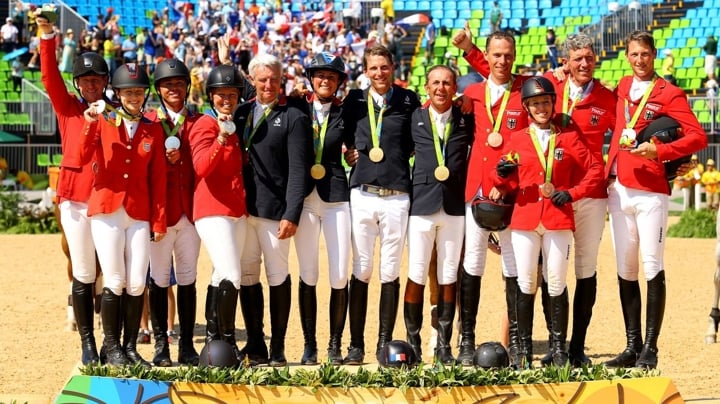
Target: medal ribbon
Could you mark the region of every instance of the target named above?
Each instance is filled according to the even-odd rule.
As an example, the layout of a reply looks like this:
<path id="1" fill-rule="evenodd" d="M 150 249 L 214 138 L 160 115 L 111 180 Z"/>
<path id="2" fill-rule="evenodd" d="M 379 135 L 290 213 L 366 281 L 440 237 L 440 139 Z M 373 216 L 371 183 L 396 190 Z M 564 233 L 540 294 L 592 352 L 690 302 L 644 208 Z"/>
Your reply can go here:
<path id="1" fill-rule="evenodd" d="M 260 118 L 257 124 L 253 126 L 252 122 L 253 122 L 255 106 L 253 106 L 247 119 L 243 134 L 245 149 L 247 151 L 257 130 L 261 125 L 267 118 L 276 104 L 277 104 L 277 99 L 268 105 L 263 114 Z M 249 130 L 252 126 L 252 131 Z"/>
<path id="2" fill-rule="evenodd" d="M 628 99 L 624 99 L 624 111 L 626 122 L 626 129 L 633 129 L 638 120 L 641 113 L 644 108 L 651 93 L 656 83 L 657 77 L 658 76 L 654 76 L 651 82 L 648 86 L 644 94 L 633 115 L 632 119 L 630 119 L 629 104 Z"/>
<path id="3" fill-rule="evenodd" d="M 121 108 L 117 109 L 110 105 L 106 103 L 106 109 L 116 114 L 115 126 L 119 126 L 121 122 L 121 117 L 130 121 L 138 121 L 141 119 L 142 115 L 136 117 L 128 114 Z"/>
<path id="4" fill-rule="evenodd" d="M 551 125 L 551 133 L 548 146 L 548 154 L 547 158 L 540 143 L 534 126 L 529 127 L 530 136 L 542 167 L 545 172 L 545 183 L 551 182 L 552 177 L 554 153 L 556 144 L 556 133 L 553 127 Z"/>
<path id="5" fill-rule="evenodd" d="M 380 139 L 381 135 L 382 123 L 383 115 L 387 107 L 388 101 L 392 95 L 392 89 L 383 98 L 383 104 L 379 113 L 377 123 L 376 122 L 374 109 L 372 95 L 368 92 L 367 100 L 368 110 L 368 117 L 370 122 L 371 136 L 374 149 L 375 148 L 379 147 Z"/>
<path id="6" fill-rule="evenodd" d="M 452 119 L 450 117 L 445 125 L 444 132 L 444 138 L 442 141 L 440 138 L 435 124 L 435 120 L 431 117 L 431 125 L 435 150 L 438 163 L 438 166 L 445 166 L 445 154 L 447 142 L 449 138 L 451 130 Z"/>
<path id="7" fill-rule="evenodd" d="M 494 118 L 492 114 L 492 106 L 490 90 L 490 83 L 487 83 L 485 90 L 485 102 L 486 110 L 488 117 L 490 121 L 493 126 L 493 132 L 498 133 L 502 122 L 502 116 L 505 110 L 509 99 L 510 93 L 513 83 L 513 79 L 511 78 L 507 85 L 507 87 L 505 88 L 497 119 Z"/>
<path id="8" fill-rule="evenodd" d="M 161 108 L 158 112 L 159 117 L 166 137 L 177 136 L 179 129 L 183 124 L 186 118 L 187 110 L 183 109 L 182 113 L 179 115 L 178 122 L 171 128 L 169 127 L 170 115 L 164 113 Z"/>
<path id="9" fill-rule="evenodd" d="M 574 109 L 577 103 L 587 96 L 591 91 L 594 84 L 592 80 L 588 83 L 586 88 L 576 97 L 572 100 L 572 104 L 568 108 L 569 98 L 569 94 L 570 82 L 569 79 L 566 83 L 564 88 L 562 109 L 563 117 L 563 127 L 567 127 L 568 125 Z"/>
<path id="10" fill-rule="evenodd" d="M 329 119 L 329 111 L 322 124 L 322 128 L 320 128 L 319 122 L 318 115 L 317 111 L 313 108 L 314 113 L 313 126 L 313 135 L 315 154 L 315 164 L 320 164 L 321 163 L 324 146 L 325 137 Z"/>

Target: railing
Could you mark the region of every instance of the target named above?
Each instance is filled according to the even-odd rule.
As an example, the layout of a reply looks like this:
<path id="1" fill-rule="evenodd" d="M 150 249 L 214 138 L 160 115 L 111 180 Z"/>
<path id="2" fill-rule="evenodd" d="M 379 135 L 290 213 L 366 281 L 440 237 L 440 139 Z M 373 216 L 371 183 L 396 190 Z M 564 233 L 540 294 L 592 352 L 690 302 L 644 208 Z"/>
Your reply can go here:
<path id="1" fill-rule="evenodd" d="M 700 96 L 690 97 L 688 99 L 693 110 L 698 114 L 701 121 L 701 124 L 708 134 L 717 134 L 719 129 L 718 120 L 720 117 L 718 113 L 719 100 L 717 96 L 712 97 Z M 710 122 L 702 122 L 709 119 Z M 698 104 L 700 108 L 695 108 Z"/>
<path id="2" fill-rule="evenodd" d="M 586 34 L 593 38 L 597 52 L 603 51 L 610 52 L 617 50 L 613 46 L 623 45 L 627 37 L 631 32 L 639 30 L 646 30 L 648 26 L 651 26 L 653 21 L 653 9 L 651 3 L 642 3 L 639 1 L 631 1 L 628 5 L 620 7 L 618 3 L 614 2 L 608 2 L 607 6 L 610 13 L 598 22 L 580 29 Z"/>
<path id="3" fill-rule="evenodd" d="M 14 169 L 26 171 L 31 174 L 47 174 L 47 167 L 38 166 L 37 161 L 38 154 L 47 154 L 52 162 L 52 156 L 62 153 L 60 144 L 2 144 L 0 147 L 0 155 L 6 159 L 10 170 Z"/>
<path id="4" fill-rule="evenodd" d="M 28 113 L 32 124 L 29 130 L 30 135 L 50 136 L 54 136 L 57 129 L 57 122 L 49 97 L 45 91 L 24 78 L 22 83 L 21 108 L 22 112 Z"/>

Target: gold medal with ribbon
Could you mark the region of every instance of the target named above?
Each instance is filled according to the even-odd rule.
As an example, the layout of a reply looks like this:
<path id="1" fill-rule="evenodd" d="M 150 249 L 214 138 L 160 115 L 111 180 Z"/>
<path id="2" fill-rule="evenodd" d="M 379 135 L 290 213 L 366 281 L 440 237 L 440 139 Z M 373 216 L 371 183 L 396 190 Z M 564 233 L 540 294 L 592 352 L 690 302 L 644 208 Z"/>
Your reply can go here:
<path id="1" fill-rule="evenodd" d="M 654 76 L 651 82 L 646 89 L 644 94 L 633 115 L 630 119 L 629 104 L 627 97 L 624 101 L 624 113 L 626 122 L 626 126 L 622 131 L 619 141 L 619 150 L 625 150 L 625 151 L 633 149 L 637 146 L 637 134 L 634 128 L 643 110 L 656 83 L 657 76 Z"/>
<path id="2" fill-rule="evenodd" d="M 253 125 L 255 105 L 252 106 L 249 116 L 247 118 L 243 134 L 244 146 L 245 151 L 247 151 L 252 143 L 252 139 L 254 136 L 257 130 L 261 125 L 267 118 L 276 104 L 277 104 L 277 99 L 267 106 L 263 114 L 260 118 L 257 124 Z"/>
<path id="3" fill-rule="evenodd" d="M 437 180 L 441 182 L 445 181 L 449 178 L 450 172 L 445 163 L 445 155 L 446 147 L 451 131 L 452 119 L 450 119 L 445 123 L 443 139 L 441 141 L 435 121 L 430 113 L 431 125 L 435 152 L 438 165 L 434 171 L 434 175 Z"/>
<path id="4" fill-rule="evenodd" d="M 317 180 L 324 178 L 326 174 L 326 170 L 322 163 L 322 159 L 325 137 L 330 116 L 329 115 L 329 110 L 327 115 L 324 115 L 322 126 L 319 123 L 319 118 L 317 110 L 313 107 L 314 116 L 313 123 L 313 137 L 315 153 L 315 163 L 311 168 L 310 173 L 312 177 Z"/>
<path id="5" fill-rule="evenodd" d="M 380 141 L 382 126 L 383 115 L 387 107 L 388 100 L 392 94 L 392 90 L 383 97 L 383 104 L 377 118 L 377 124 L 376 121 L 373 103 L 372 96 L 368 91 L 367 101 L 368 111 L 368 116 L 373 146 L 369 152 L 369 157 L 372 162 L 378 163 L 384 159 L 384 153 L 380 145 Z"/>

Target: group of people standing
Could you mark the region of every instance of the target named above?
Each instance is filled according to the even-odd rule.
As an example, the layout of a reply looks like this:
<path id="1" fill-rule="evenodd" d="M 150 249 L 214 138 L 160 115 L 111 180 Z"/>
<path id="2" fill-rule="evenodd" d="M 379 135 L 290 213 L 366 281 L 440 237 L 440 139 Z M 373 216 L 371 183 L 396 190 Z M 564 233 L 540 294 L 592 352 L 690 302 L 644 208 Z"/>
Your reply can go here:
<path id="1" fill-rule="evenodd" d="M 582 34 L 569 37 L 563 46 L 568 78 L 511 75 L 515 54 L 515 38 L 501 31 L 488 36 L 485 53 L 476 48 L 468 30 L 458 33 L 453 42 L 488 80 L 467 89 L 462 106 L 456 104 L 457 75 L 443 64 L 427 69 L 425 88 L 430 99 L 423 105 L 414 92 L 393 85 L 394 61 L 391 51 L 379 44 L 365 50 L 362 67 L 371 84 L 368 90 L 351 90 L 343 100 L 336 97 L 347 76 L 343 60 L 329 53 L 316 53 L 306 71 L 313 91 L 294 98 L 281 94 L 283 64 L 271 54 L 253 57 L 247 76 L 231 64 L 218 65 L 207 76 L 205 92 L 212 110 L 205 114 L 190 113 L 185 105 L 191 76 L 183 62 L 169 58 L 156 66 L 154 84 L 162 105 L 155 113 L 143 112 L 151 85 L 145 70 L 133 63 L 122 64 L 110 79 L 103 57 L 88 52 L 75 59 L 73 77 L 80 99 L 65 91 L 55 59 L 52 24 L 39 16 L 43 78 L 60 123 L 64 156 L 58 190 L 62 222 L 73 263 L 72 300 L 81 339 L 82 363 L 151 365 L 137 353 L 136 344 L 148 268 L 151 317 L 155 339 L 154 366 L 171 366 L 167 332 L 167 292 L 173 260 L 177 278 L 180 327 L 179 363 L 197 365 L 200 360 L 191 340 L 195 322 L 197 262 L 202 240 L 214 265 L 205 303 L 206 341 L 227 341 L 236 359 L 254 365 L 286 366 L 285 340 L 291 307 L 290 240 L 294 238 L 299 266 L 298 298 L 304 342 L 301 364 L 318 364 L 316 287 L 320 273 L 318 256 L 320 232 L 325 238 L 330 286 L 328 359 L 335 365 L 365 363 L 365 327 L 376 240 L 380 245 L 377 359 L 392 338 L 400 302 L 400 265 L 407 240 L 410 266 L 403 299 L 407 339 L 418 357 L 422 356 L 420 335 L 423 319 L 423 292 L 430 270 L 436 271 L 438 297 L 436 359 L 444 363 L 472 363 L 477 312 L 490 232 L 475 221 L 472 207 L 480 200 L 513 200 L 516 206 L 508 229 L 499 231 L 509 324 L 509 352 L 513 367 L 532 365 L 532 306 L 538 283 L 547 287 L 551 351 L 543 363 L 589 363 L 583 347 L 596 292 L 596 258 L 606 210 L 609 205 L 628 346 L 610 365 L 655 367 L 664 300 L 663 250 L 669 188 L 662 163 L 703 148 L 707 141 L 679 90 L 654 75 L 652 35 L 640 32 L 630 37 L 627 54 L 634 71 L 613 94 L 592 77 L 595 61 L 591 40 Z M 666 115 L 677 119 L 685 130 L 678 140 L 669 144 L 646 142 L 629 151 L 618 151 L 620 135 L 638 134 L 654 119 Z M 104 278 L 101 312 L 104 340 L 99 353 L 93 335 L 92 303 L 96 250 Z M 569 349 L 565 349 L 569 310 L 566 275 L 573 236 L 575 240 L 577 285 L 573 307 L 574 327 Z M 648 284 L 648 315 L 645 344 L 640 329 L 640 305 L 637 258 L 640 245 Z M 260 280 L 262 261 L 269 290 L 270 345 L 264 339 L 264 292 Z M 461 329 L 460 355 L 453 357 L 451 346 L 452 323 L 459 302 Z M 247 332 L 247 343 L 240 349 L 234 336 L 238 300 Z M 602 145 L 605 131 L 614 131 L 608 163 L 603 174 Z M 343 357 L 341 339 L 349 315 L 349 352 Z M 120 102 L 105 101 L 102 94 L 109 83 Z M 537 279 L 538 258 L 542 252 L 543 281 Z M 434 246 L 438 268 L 429 267 Z M 353 168 L 347 178 L 343 158 Z"/>

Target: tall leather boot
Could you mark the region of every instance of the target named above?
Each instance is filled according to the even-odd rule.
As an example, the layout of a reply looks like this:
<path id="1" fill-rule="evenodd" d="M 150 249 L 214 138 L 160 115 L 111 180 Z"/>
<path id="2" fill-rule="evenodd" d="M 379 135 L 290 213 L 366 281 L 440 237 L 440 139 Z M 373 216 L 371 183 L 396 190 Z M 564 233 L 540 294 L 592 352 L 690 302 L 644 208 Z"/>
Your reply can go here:
<path id="1" fill-rule="evenodd" d="M 220 339 L 217 320 L 217 305 L 218 287 L 208 285 L 206 299 L 205 308 L 206 330 L 206 335 L 205 339 L 206 344 L 212 341 Z"/>
<path id="2" fill-rule="evenodd" d="M 566 348 L 567 330 L 568 325 L 569 309 L 568 292 L 566 287 L 560 296 L 550 296 L 551 316 L 551 329 L 553 345 L 552 350 L 552 363 L 556 366 L 560 367 L 565 366 L 569 358 Z"/>
<path id="3" fill-rule="evenodd" d="M 239 363 L 241 363 L 243 357 L 237 345 L 235 337 L 235 321 L 238 298 L 238 291 L 230 280 L 225 279 L 220 282 L 218 289 L 217 302 L 217 314 L 218 330 L 222 340 L 228 343 L 231 347 Z"/>
<path id="4" fill-rule="evenodd" d="M 614 358 L 604 363 L 609 367 L 634 367 L 643 346 L 641 330 L 641 301 L 639 281 L 628 281 L 618 277 L 619 285 L 619 290 L 621 305 L 625 327 L 627 344 L 625 350 Z"/>
<path id="5" fill-rule="evenodd" d="M 287 365 L 287 361 L 284 350 L 285 346 L 285 339 L 289 318 L 291 302 L 291 280 L 289 274 L 285 281 L 279 285 L 270 287 L 270 305 L 271 327 L 270 354 L 269 365 L 275 367 L 282 367 Z"/>
<path id="6" fill-rule="evenodd" d="M 299 283 L 299 303 L 301 324 L 304 337 L 304 351 L 301 360 L 301 365 L 314 365 L 318 364 L 318 354 L 316 337 L 317 305 L 316 286 L 311 286 L 304 283 L 301 279 Z"/>
<path id="7" fill-rule="evenodd" d="M 399 296 L 400 286 L 399 279 L 395 279 L 394 281 L 381 284 L 379 315 L 379 321 L 378 340 L 376 348 L 376 359 L 381 362 L 382 351 L 385 345 L 392 340 L 399 302 Z"/>
<path id="8" fill-rule="evenodd" d="M 451 342 L 453 325 L 456 308 L 456 283 L 446 285 L 438 285 L 439 292 L 439 296 L 437 308 L 438 314 L 438 329 L 436 346 L 435 351 L 435 359 L 445 365 L 451 365 L 455 363 L 455 359 L 452 354 L 451 349 Z"/>
<path id="9" fill-rule="evenodd" d="M 592 311 L 596 300 L 597 280 L 596 273 L 592 277 L 583 279 L 578 279 L 575 287 L 573 306 L 573 325 L 571 338 L 568 351 L 570 361 L 572 366 L 576 367 L 580 367 L 584 364 L 591 365 L 591 361 L 584 353 L 586 334 L 592 315 Z"/>
<path id="10" fill-rule="evenodd" d="M 242 313 L 244 320 L 247 336 L 246 345 L 241 349 L 241 353 L 243 360 L 247 357 L 248 365 L 253 366 L 264 365 L 268 363 L 268 349 L 265 342 L 264 325 L 264 297 L 262 285 L 260 283 L 248 286 L 241 286 L 239 293 Z"/>
<path id="11" fill-rule="evenodd" d="M 348 291 L 347 286 L 341 289 L 331 289 L 331 293 L 329 306 L 330 332 L 330 337 L 328 347 L 328 357 L 332 365 L 343 365 L 343 359 L 341 351 L 342 343 L 341 341 L 346 319 L 348 307 Z"/>
<path id="12" fill-rule="evenodd" d="M 542 366 L 546 366 L 550 365 L 553 361 L 552 355 L 553 345 L 552 323 L 551 314 L 552 311 L 550 302 L 550 298 L 548 290 L 548 283 L 543 279 L 541 282 L 541 300 L 544 318 L 548 333 L 548 349 L 546 354 L 540 360 Z"/>
<path id="13" fill-rule="evenodd" d="M 368 284 L 352 276 L 349 289 L 349 323 L 351 338 L 348 354 L 342 362 L 347 365 L 361 365 L 364 361 L 364 332 L 366 320 L 368 299 Z"/>
<path id="14" fill-rule="evenodd" d="M 84 365 L 100 362 L 99 356 L 97 350 L 94 334 L 94 296 L 93 289 L 94 283 L 89 284 L 85 284 L 74 278 L 72 284 L 72 307 L 77 326 L 77 330 L 81 339 L 81 347 L 82 353 L 81 360 Z"/>
<path id="15" fill-rule="evenodd" d="M 664 315 L 666 299 L 665 271 L 661 271 L 651 280 L 647 282 L 647 298 L 645 343 L 640 354 L 635 366 L 645 368 L 653 369 L 657 367 L 658 360 L 657 355 L 658 352 L 657 343 L 661 328 Z"/>
<path id="16" fill-rule="evenodd" d="M 515 367 L 520 362 L 519 351 L 519 341 L 517 315 L 517 298 L 518 288 L 517 277 L 505 277 L 505 284 L 506 286 L 505 291 L 506 303 L 509 326 L 509 334 L 508 353 L 510 366 Z"/>
<path id="17" fill-rule="evenodd" d="M 122 296 L 116 295 L 108 288 L 104 288 L 102 296 L 101 313 L 104 337 L 102 353 L 102 362 L 112 366 L 122 366 L 130 364 L 130 363 L 124 352 L 120 343 L 120 338 L 122 319 Z"/>
<path id="18" fill-rule="evenodd" d="M 172 366 L 172 362 L 170 355 L 169 345 L 167 331 L 168 305 L 168 287 L 163 288 L 159 287 L 151 277 L 149 288 L 149 299 L 150 319 L 155 340 L 154 351 L 154 356 L 152 361 L 155 366 L 164 367 Z"/>
<path id="19" fill-rule="evenodd" d="M 463 269 L 460 285 L 460 309 L 461 337 L 460 348 L 457 360 L 464 366 L 472 366 L 473 362 L 473 356 L 476 348 L 475 343 L 475 332 L 476 320 L 480 298 L 481 280 L 481 276 L 474 276 L 470 275 Z"/>
<path id="20" fill-rule="evenodd" d="M 418 361 L 422 361 L 422 352 L 420 332 L 422 327 L 422 322 L 423 318 L 422 314 L 423 308 L 424 286 L 413 282 L 408 278 L 406 286 L 404 298 L 404 319 L 407 336 L 407 341 L 413 349 L 416 357 Z"/>
<path id="21" fill-rule="evenodd" d="M 123 326 L 124 330 L 123 337 L 123 347 L 125 355 L 131 364 L 138 364 L 147 368 L 151 367 L 150 363 L 143 359 L 141 355 L 138 353 L 136 345 L 144 303 L 144 294 L 137 296 L 132 296 L 126 293 L 123 295 L 124 303 L 124 315 Z M 161 322 L 166 323 L 167 315 Z"/>
<path id="22" fill-rule="evenodd" d="M 188 285 L 178 285 L 177 290 L 177 303 L 180 331 L 180 335 L 178 347 L 178 363 L 197 366 L 199 362 L 199 356 L 193 345 L 193 336 L 196 319 L 197 299 L 195 282 Z"/>
<path id="23" fill-rule="evenodd" d="M 526 369 L 532 367 L 533 352 L 532 339 L 532 332 L 534 312 L 534 306 L 535 294 L 525 294 L 518 287 L 517 312 L 519 346 L 519 361 L 516 365 L 517 369 Z"/>

